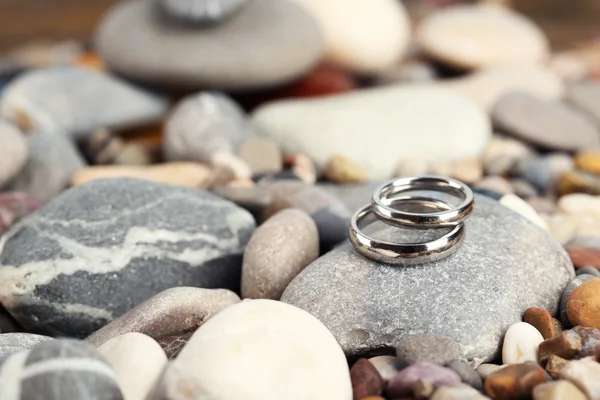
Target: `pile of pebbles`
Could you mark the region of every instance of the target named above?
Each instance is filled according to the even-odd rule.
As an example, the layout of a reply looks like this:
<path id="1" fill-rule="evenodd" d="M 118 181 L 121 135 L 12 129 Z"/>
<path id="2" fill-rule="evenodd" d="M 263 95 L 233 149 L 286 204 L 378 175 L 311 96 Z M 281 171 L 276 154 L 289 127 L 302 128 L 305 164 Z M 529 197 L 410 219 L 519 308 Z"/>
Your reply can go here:
<path id="1" fill-rule="evenodd" d="M 568 51 L 554 52 L 543 31 L 529 19 L 496 1 L 440 1 L 360 0 L 350 6 L 343 0 L 135 0 L 116 3 L 103 17 L 89 43 L 68 42 L 17 48 L 0 57 L 0 399 L 212 400 L 319 399 L 338 400 L 461 399 L 600 399 L 600 117 L 600 67 L 597 62 L 598 43 L 590 42 Z M 346 238 L 351 214 L 368 201 L 374 188 L 394 176 L 448 175 L 473 187 L 476 203 L 461 250 L 449 258 L 410 268 L 385 265 L 358 256 Z M 397 241 L 420 241 L 432 233 L 385 228 L 376 233 Z"/>

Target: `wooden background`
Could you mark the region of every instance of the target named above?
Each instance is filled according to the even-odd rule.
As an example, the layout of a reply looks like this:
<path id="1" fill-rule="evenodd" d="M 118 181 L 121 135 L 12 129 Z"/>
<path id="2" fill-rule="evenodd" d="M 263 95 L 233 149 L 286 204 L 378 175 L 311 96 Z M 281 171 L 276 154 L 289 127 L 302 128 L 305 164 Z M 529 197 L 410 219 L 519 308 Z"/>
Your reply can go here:
<path id="1" fill-rule="evenodd" d="M 88 39 L 105 11 L 119 0 L 0 0 L 0 51 L 34 40 L 61 39 Z M 510 0 L 514 7 L 537 21 L 548 34 L 555 50 L 566 48 L 582 40 L 592 38 L 600 34 L 600 0 Z M 350 5 L 353 0 L 348 0 Z"/>

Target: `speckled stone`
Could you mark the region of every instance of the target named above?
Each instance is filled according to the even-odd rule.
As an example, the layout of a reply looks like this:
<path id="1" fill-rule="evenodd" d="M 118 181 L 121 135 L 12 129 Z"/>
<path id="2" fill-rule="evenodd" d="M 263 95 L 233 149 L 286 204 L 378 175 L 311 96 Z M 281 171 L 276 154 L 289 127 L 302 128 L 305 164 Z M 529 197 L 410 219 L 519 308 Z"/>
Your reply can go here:
<path id="1" fill-rule="evenodd" d="M 524 310 L 532 306 L 549 309 L 554 312 L 563 288 L 575 275 L 570 260 L 561 246 L 540 229 L 509 209 L 484 196 L 476 195 L 474 211 L 466 223 L 467 236 L 460 250 L 452 256 L 436 262 L 410 268 L 399 268 L 370 261 L 357 254 L 349 243 L 343 244 L 316 260 L 292 281 L 282 296 L 282 300 L 306 310 L 321 320 L 332 332 L 349 356 L 362 355 L 395 347 L 397 341 L 407 336 L 406 326 L 411 326 L 411 333 L 434 333 L 443 334 L 455 340 L 460 346 L 462 359 L 476 365 L 497 356 L 505 330 L 512 324 L 520 321 Z M 390 228 L 380 233 L 382 238 L 404 241 L 423 239 L 433 232 Z"/>
<path id="2" fill-rule="evenodd" d="M 33 70 L 19 77 L 10 84 L 3 93 L 0 102 L 0 116 L 13 121 L 24 131 L 58 132 L 78 137 L 89 135 L 96 129 L 101 127 L 112 128 L 126 128 L 154 122 L 162 118 L 167 109 L 168 104 L 167 99 L 141 89 L 107 74 L 87 68 L 69 67 L 56 67 L 52 68 Z"/>
<path id="3" fill-rule="evenodd" d="M 161 291 L 176 286 L 216 287 L 239 289 L 242 252 L 255 226 L 255 221 L 248 212 L 209 192 L 139 180 L 122 178 L 98 180 L 70 189 L 16 225 L 5 235 L 0 256 L 0 301 L 25 329 L 34 328 L 42 333 L 84 337 Z"/>
<path id="4" fill-rule="evenodd" d="M 69 339 L 58 339 L 40 343 L 31 349 L 13 354 L 0 360 L 0 398 L 30 400 L 42 398 L 46 400 L 83 399 L 90 400 L 123 400 L 124 398 L 118 385 L 114 372 L 109 364 L 101 354 L 92 346 L 86 342 Z"/>
<path id="5" fill-rule="evenodd" d="M 29 333 L 21 332 L 15 333 L 0 333 L 0 358 L 5 355 L 19 352 L 24 350 L 28 350 L 34 347 L 38 344 L 45 341 L 54 340 L 51 337 Z"/>
<path id="6" fill-rule="evenodd" d="M 319 239 L 316 225 L 309 215 L 299 209 L 284 209 L 273 216 L 255 230 L 244 251 L 241 282 L 241 292 L 243 298 L 263 298 L 279 300 L 282 293 L 295 276 L 319 256 Z"/>
<path id="7" fill-rule="evenodd" d="M 66 136 L 58 134 L 37 132 L 28 134 L 27 138 L 28 142 L 29 156 L 25 166 L 13 180 L 6 186 L 6 190 L 25 192 L 40 201 L 46 202 L 58 196 L 70 183 L 71 175 L 84 168 L 86 164 L 73 143 Z"/>
<path id="8" fill-rule="evenodd" d="M 252 0 L 225 23 L 213 25 L 208 29 L 197 29 L 157 15 L 158 4 L 153 1 L 130 1 L 117 3 L 105 16 L 99 25 L 96 36 L 96 47 L 102 59 L 110 69 L 124 76 L 155 85 L 188 90 L 204 88 L 224 90 L 241 90 L 274 86 L 294 80 L 310 70 L 321 58 L 324 45 L 323 35 L 317 23 L 304 9 L 294 2 L 285 0 Z"/>
<path id="9" fill-rule="evenodd" d="M 239 11 L 250 0 L 183 0 L 161 0 L 159 3 L 167 14 L 183 22 L 203 25 L 221 23 Z"/>
<path id="10" fill-rule="evenodd" d="M 445 365 L 459 357 L 460 352 L 458 344 L 453 340 L 447 336 L 435 334 L 418 334 L 407 336 L 398 342 L 396 349 L 397 360 L 400 368 L 404 368 L 417 362 L 424 361 L 441 365 Z"/>
<path id="11" fill-rule="evenodd" d="M 19 172 L 26 162 L 28 154 L 27 140 L 23 134 L 16 126 L 9 122 L 4 120 L 0 120 L 0 143 L 3 143 L 0 147 L 0 188 L 3 186 Z"/>
<path id="12" fill-rule="evenodd" d="M 452 361 L 446 366 L 458 374 L 463 382 L 478 390 L 482 390 L 483 386 L 483 381 L 480 375 L 473 367 L 466 363 L 461 361 Z"/>
<path id="13" fill-rule="evenodd" d="M 573 326 L 571 322 L 569 321 L 567 313 L 567 305 L 568 299 L 572 292 L 583 283 L 588 281 L 592 279 L 596 279 L 596 277 L 592 275 L 584 275 L 586 274 L 577 276 L 573 279 L 565 286 L 560 299 L 559 311 L 560 313 L 560 320 L 564 327 L 567 328 Z"/>
<path id="14" fill-rule="evenodd" d="M 499 99 L 492 112 L 492 118 L 494 126 L 502 131 L 515 136 L 534 145 L 547 149 L 568 151 L 591 148 L 596 148 L 600 146 L 600 136 L 597 128 L 592 122 L 579 112 L 559 102 L 543 100 L 529 94 L 518 92 L 512 92 L 506 94 Z M 569 131 L 570 135 L 564 135 L 565 130 Z"/>
<path id="15" fill-rule="evenodd" d="M 233 292 L 223 289 L 207 289 L 188 287 L 177 287 L 165 290 L 142 303 L 100 329 L 86 339 L 96 346 L 100 346 L 112 339 L 129 332 L 138 332 L 149 336 L 159 343 L 169 358 L 175 358 L 193 333 L 206 321 L 227 307 L 239 302 L 240 298 Z"/>
<path id="16" fill-rule="evenodd" d="M 215 154 L 222 152 L 234 153 L 243 140 L 251 137 L 252 131 L 241 108 L 227 95 L 216 92 L 202 92 L 184 98 L 175 108 L 166 121 L 163 147 L 166 159 L 172 161 L 192 161 L 210 163 Z"/>
<path id="17" fill-rule="evenodd" d="M 451 369 L 445 368 L 436 364 L 425 362 L 418 362 L 402 370 L 389 384 L 387 390 L 387 394 L 392 398 L 396 398 L 407 397 L 411 395 L 413 391 L 413 385 L 419 381 L 424 381 L 430 383 L 436 389 L 447 384 L 460 383 L 461 379 L 459 375 Z"/>

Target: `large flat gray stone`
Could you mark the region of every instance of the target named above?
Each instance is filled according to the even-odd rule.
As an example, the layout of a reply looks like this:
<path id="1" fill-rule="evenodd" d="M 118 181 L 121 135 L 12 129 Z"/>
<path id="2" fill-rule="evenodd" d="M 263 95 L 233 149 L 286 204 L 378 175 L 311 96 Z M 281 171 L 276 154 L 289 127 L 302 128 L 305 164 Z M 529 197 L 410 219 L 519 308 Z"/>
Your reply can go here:
<path id="1" fill-rule="evenodd" d="M 348 241 L 311 264 L 290 283 L 282 297 L 283 301 L 304 309 L 319 319 L 331 330 L 348 356 L 358 356 L 393 353 L 396 342 L 409 334 L 424 333 L 442 334 L 453 338 L 460 346 L 461 358 L 474 365 L 492 359 L 499 351 L 503 334 L 510 325 L 521 320 L 524 309 L 535 306 L 556 312 L 562 290 L 575 274 L 569 258 L 560 244 L 532 223 L 492 199 L 476 194 L 476 204 L 473 214 L 466 223 L 467 236 L 457 254 L 436 262 L 409 267 L 390 266 L 367 260 L 356 253 Z M 441 234 L 436 232 L 387 228 L 380 232 L 383 238 L 407 241 Z"/>

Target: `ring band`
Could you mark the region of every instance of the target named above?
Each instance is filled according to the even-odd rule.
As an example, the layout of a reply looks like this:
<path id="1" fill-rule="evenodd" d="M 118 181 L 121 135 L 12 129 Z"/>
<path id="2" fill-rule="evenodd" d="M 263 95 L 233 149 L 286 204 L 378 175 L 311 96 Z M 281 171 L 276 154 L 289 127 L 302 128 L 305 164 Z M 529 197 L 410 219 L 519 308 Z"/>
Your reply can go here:
<path id="1" fill-rule="evenodd" d="M 373 260 L 389 264 L 413 265 L 430 262 L 442 259 L 451 255 L 457 250 L 464 239 L 465 235 L 464 223 L 459 223 L 453 226 L 451 231 L 439 238 L 426 243 L 394 243 L 375 239 L 364 234 L 360 228 L 363 224 L 372 213 L 371 203 L 358 210 L 352 217 L 349 229 L 349 239 L 359 254 Z M 430 201 L 444 203 L 439 200 L 431 199 L 427 199 Z"/>
<path id="2" fill-rule="evenodd" d="M 383 221 L 394 226 L 422 228 L 441 228 L 455 226 L 463 222 L 470 214 L 474 206 L 474 197 L 470 188 L 460 181 L 446 177 L 427 175 L 425 176 L 397 178 L 380 186 L 374 191 L 371 202 L 371 206 L 375 215 Z M 456 207 L 449 207 L 445 210 L 434 212 L 410 212 L 397 209 L 392 207 L 396 195 L 406 191 L 413 191 L 416 190 L 431 190 L 451 195 L 460 199 L 461 203 Z"/>

